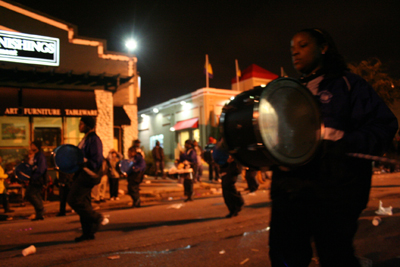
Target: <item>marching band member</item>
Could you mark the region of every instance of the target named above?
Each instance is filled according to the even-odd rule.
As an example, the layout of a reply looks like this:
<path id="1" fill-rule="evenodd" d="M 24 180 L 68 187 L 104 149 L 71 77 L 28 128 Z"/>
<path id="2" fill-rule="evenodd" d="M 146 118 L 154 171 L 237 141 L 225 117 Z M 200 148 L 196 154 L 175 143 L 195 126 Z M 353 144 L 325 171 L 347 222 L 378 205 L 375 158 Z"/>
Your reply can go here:
<path id="1" fill-rule="evenodd" d="M 84 163 L 81 169 L 74 174 L 73 181 L 68 197 L 68 203 L 75 212 L 79 215 L 83 234 L 79 237 L 75 238 L 75 242 L 79 242 L 87 240 L 94 240 L 94 235 L 98 230 L 99 226 L 103 220 L 102 215 L 93 210 L 91 203 L 91 191 L 94 185 L 98 184 L 102 176 L 103 168 L 103 152 L 102 143 L 95 131 L 95 118 L 88 116 L 83 116 L 80 121 L 79 126 L 79 131 L 86 134 L 79 144 L 78 147 L 82 150 L 84 158 Z"/>
<path id="2" fill-rule="evenodd" d="M 362 78 L 349 72 L 343 58 L 339 53 L 330 35 L 322 29 L 304 29 L 293 36 L 291 43 L 292 62 L 296 70 L 302 74 L 301 81 L 315 96 L 319 103 L 325 131 L 322 143 L 311 162 L 293 169 L 274 167 L 271 188 L 272 209 L 270 227 L 269 251 L 272 267 L 291 266 L 305 267 L 309 265 L 312 255 L 311 239 L 314 242 L 321 266 L 361 266 L 354 254 L 353 239 L 356 232 L 359 215 L 368 203 L 372 172 L 371 162 L 363 159 L 347 157 L 347 153 L 360 153 L 380 155 L 388 148 L 398 127 L 397 119 L 369 84 Z"/>
<path id="3" fill-rule="evenodd" d="M 28 186 L 25 193 L 26 199 L 32 204 L 35 209 L 36 215 L 33 221 L 44 220 L 43 214 L 44 210 L 41 194 L 43 187 L 46 183 L 47 175 L 47 164 L 45 156 L 41 148 L 42 142 L 38 140 L 31 142 L 30 151 L 33 156 L 32 159 L 32 174 L 30 178 Z"/>

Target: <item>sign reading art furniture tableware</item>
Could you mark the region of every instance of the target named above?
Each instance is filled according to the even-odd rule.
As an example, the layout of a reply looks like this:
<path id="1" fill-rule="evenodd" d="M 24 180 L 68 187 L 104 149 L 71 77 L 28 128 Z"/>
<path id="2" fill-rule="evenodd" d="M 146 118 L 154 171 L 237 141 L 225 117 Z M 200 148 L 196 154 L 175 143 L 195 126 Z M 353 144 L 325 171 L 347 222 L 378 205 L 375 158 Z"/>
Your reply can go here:
<path id="1" fill-rule="evenodd" d="M 11 62 L 31 64 L 53 66 L 59 66 L 60 42 L 58 38 L 29 34 L 5 31 L 0 30 L 0 61 L 6 61 Z"/>

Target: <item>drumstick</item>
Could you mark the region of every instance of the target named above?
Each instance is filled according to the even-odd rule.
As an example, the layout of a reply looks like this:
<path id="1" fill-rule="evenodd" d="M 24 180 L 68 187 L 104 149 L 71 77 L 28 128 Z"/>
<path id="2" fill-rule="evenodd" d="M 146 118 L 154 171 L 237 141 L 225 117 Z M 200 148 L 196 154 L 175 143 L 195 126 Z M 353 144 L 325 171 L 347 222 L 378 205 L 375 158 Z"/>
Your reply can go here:
<path id="1" fill-rule="evenodd" d="M 348 156 L 358 158 L 366 159 L 376 161 L 380 161 L 392 164 L 400 164 L 400 161 L 395 159 L 390 159 L 385 157 L 369 155 L 368 154 L 356 153 L 347 153 Z"/>
<path id="2" fill-rule="evenodd" d="M 24 175 L 27 179 L 31 179 L 29 178 L 31 177 L 21 171 L 19 171 L 19 175 L 20 173 L 23 177 Z"/>

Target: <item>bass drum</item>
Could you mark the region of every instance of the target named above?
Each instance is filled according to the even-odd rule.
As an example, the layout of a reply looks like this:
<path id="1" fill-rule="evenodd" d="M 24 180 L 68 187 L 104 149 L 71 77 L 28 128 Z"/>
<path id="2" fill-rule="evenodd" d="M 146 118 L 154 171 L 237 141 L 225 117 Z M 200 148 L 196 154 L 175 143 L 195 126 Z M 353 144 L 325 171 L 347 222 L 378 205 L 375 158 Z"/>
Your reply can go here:
<path id="1" fill-rule="evenodd" d="M 82 151 L 76 146 L 68 144 L 67 144 L 57 147 L 52 153 L 53 157 L 56 168 L 57 169 L 65 173 L 67 173 L 71 174 L 76 172 L 80 169 L 80 165 L 84 162 L 84 157 Z"/>
<path id="2" fill-rule="evenodd" d="M 134 162 L 130 160 L 124 159 L 125 160 L 121 160 L 118 164 L 119 168 L 119 170 L 122 174 L 129 175 L 133 172 L 133 169 L 132 169 Z"/>
<path id="3" fill-rule="evenodd" d="M 289 78 L 281 78 L 271 82 L 265 87 L 257 87 L 236 96 L 229 104 L 224 107 L 221 115 L 220 126 L 225 145 L 234 158 L 244 166 L 260 169 L 274 165 L 279 165 L 288 167 L 299 166 L 304 164 L 311 160 L 321 140 L 321 118 L 318 104 L 311 92 L 296 80 Z"/>
<path id="4" fill-rule="evenodd" d="M 32 169 L 30 165 L 26 163 L 21 163 L 15 167 L 14 172 L 16 178 L 22 181 L 29 181 L 32 174 Z"/>

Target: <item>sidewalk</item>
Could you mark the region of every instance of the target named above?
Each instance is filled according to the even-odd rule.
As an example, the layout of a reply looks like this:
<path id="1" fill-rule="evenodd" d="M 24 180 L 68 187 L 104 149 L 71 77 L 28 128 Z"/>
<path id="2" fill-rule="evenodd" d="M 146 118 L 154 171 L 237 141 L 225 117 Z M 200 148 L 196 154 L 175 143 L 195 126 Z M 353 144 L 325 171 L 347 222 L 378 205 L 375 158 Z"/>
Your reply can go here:
<path id="1" fill-rule="evenodd" d="M 156 205 L 168 202 L 182 201 L 185 199 L 183 191 L 183 185 L 179 183 L 177 179 L 161 178 L 156 179 L 152 176 L 148 176 L 142 181 L 140 192 L 142 207 Z M 110 201 L 108 187 L 106 193 L 106 201 L 99 204 L 92 202 L 93 209 L 101 211 L 126 208 L 132 206 L 132 199 L 127 193 L 127 179 L 120 179 L 119 186 L 120 195 L 119 196 L 120 200 Z M 222 197 L 221 182 L 210 182 L 208 178 L 208 172 L 204 173 L 201 182 L 194 183 L 194 199 L 198 198 L 215 197 Z M 14 212 L 5 214 L 0 212 L 0 221 L 8 221 L 34 218 L 34 208 L 29 202 L 25 202 L 23 207 L 20 203 L 10 203 L 11 207 Z M 54 190 L 54 195 L 44 202 L 45 213 L 44 216 L 49 217 L 55 216 L 59 211 L 59 194 L 58 189 L 55 185 Z M 247 182 L 239 177 L 236 186 L 239 191 L 244 191 L 247 187 Z M 265 190 L 269 188 L 269 183 L 260 184 L 259 190 Z M 73 214 L 70 207 L 67 204 L 67 215 Z"/>

